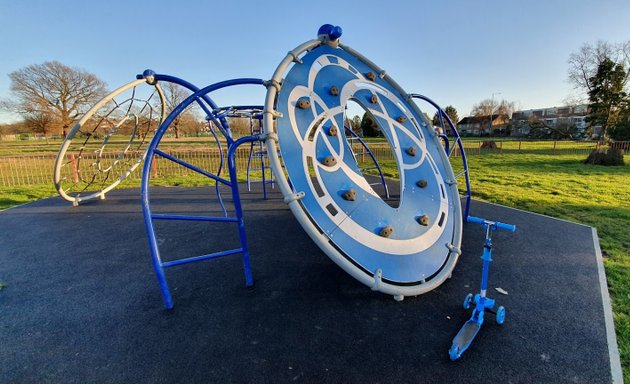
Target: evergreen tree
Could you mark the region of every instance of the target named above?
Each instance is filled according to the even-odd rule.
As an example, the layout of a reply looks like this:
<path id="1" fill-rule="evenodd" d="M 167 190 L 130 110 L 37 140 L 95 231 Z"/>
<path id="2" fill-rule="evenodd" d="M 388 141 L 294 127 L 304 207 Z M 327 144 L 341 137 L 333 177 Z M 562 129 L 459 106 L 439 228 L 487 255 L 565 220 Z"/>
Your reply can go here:
<path id="1" fill-rule="evenodd" d="M 444 111 L 451 121 L 455 127 L 459 120 L 456 108 L 449 104 L 444 110 Z M 440 121 L 440 117 L 437 111 L 434 115 L 432 120 L 432 124 L 436 127 L 441 127 L 446 133 L 449 129 L 448 123 L 445 118 L 443 122 Z"/>
<path id="2" fill-rule="evenodd" d="M 456 108 L 451 105 L 448 105 L 444 110 L 446 114 L 447 114 L 454 125 L 458 125 L 457 124 L 459 120 L 458 113 L 456 109 Z"/>
<path id="3" fill-rule="evenodd" d="M 619 118 L 616 125 L 609 128 L 609 132 L 610 138 L 616 141 L 630 141 L 630 107 L 627 101 L 625 107 L 620 114 Z"/>
<path id="4" fill-rule="evenodd" d="M 359 135 L 361 134 L 361 118 L 357 115 L 353 116 L 353 117 L 350 122 L 352 131 Z"/>
<path id="5" fill-rule="evenodd" d="M 383 136 L 378 125 L 366 111 L 363 116 L 361 123 L 361 128 L 364 137 L 378 137 Z"/>
<path id="6" fill-rule="evenodd" d="M 601 137 L 608 138 L 608 133 L 609 129 L 617 124 L 620 114 L 627 102 L 627 95 L 624 91 L 624 81 L 627 75 L 623 65 L 618 64 L 607 58 L 599 64 L 596 74 L 589 79 L 590 88 L 589 93 L 589 104 L 590 114 L 587 120 L 592 126 L 601 126 Z"/>

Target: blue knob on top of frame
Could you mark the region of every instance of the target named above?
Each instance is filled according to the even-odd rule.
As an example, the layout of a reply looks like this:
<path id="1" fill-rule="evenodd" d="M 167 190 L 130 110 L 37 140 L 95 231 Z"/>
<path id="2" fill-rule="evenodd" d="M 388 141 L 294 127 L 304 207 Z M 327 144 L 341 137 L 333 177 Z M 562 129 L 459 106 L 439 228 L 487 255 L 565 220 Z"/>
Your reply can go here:
<path id="1" fill-rule="evenodd" d="M 137 76 L 138 79 L 143 78 L 145 79 L 147 83 L 151 85 L 155 85 L 157 82 L 157 80 L 155 78 L 156 72 L 150 69 L 146 69 L 142 74 L 142 77 Z"/>
<path id="2" fill-rule="evenodd" d="M 156 72 L 150 69 L 146 69 L 146 70 L 142 72 L 144 73 L 141 75 L 145 78 L 152 76 L 151 77 L 155 76 Z"/>
<path id="3" fill-rule="evenodd" d="M 326 35 L 330 40 L 335 40 L 339 38 L 342 34 L 342 28 L 339 26 L 334 26 L 330 24 L 324 24 L 319 28 L 318 32 L 318 36 L 322 35 Z"/>

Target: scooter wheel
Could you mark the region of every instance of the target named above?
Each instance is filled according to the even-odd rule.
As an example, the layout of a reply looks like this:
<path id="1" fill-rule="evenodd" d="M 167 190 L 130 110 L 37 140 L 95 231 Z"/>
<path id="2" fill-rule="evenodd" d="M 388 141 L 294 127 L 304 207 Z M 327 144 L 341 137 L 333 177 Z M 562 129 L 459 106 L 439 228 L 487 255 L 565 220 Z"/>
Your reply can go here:
<path id="1" fill-rule="evenodd" d="M 496 320 L 497 324 L 501 325 L 504 324 L 506 313 L 505 309 L 503 306 L 499 306 L 497 309 L 496 316 Z"/>
<path id="2" fill-rule="evenodd" d="M 457 345 L 453 344 L 449 351 L 449 356 L 452 362 L 456 360 L 461 356 L 459 348 Z"/>
<path id="3" fill-rule="evenodd" d="M 470 292 L 465 298 L 465 299 L 463 303 L 463 307 L 466 311 L 467 310 L 470 308 L 473 298 L 472 292 L 471 294 Z"/>

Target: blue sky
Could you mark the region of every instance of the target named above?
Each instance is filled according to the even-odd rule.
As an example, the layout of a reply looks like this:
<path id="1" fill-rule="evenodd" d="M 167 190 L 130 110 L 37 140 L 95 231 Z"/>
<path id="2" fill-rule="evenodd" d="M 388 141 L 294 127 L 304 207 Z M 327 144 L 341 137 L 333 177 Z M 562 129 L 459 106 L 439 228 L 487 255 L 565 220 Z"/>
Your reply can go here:
<path id="1" fill-rule="evenodd" d="M 201 87 L 225 79 L 241 77 L 270 78 L 277 65 L 290 49 L 314 37 L 319 26 L 328 23 L 342 26 L 344 43 L 356 49 L 384 69 L 407 91 L 427 95 L 442 106 L 455 105 L 461 117 L 467 115 L 474 104 L 495 94 L 495 99 L 513 101 L 522 109 L 563 105 L 563 100 L 573 92 L 567 80 L 567 57 L 585 43 L 601 39 L 614 43 L 630 40 L 630 0 L 559 1 L 526 0 L 516 1 L 474 0 L 462 1 L 326 1 L 246 1 L 242 0 L 204 1 L 138 1 L 0 0 L 0 98 L 10 97 L 8 73 L 28 65 L 54 60 L 95 73 L 113 89 L 131 80 L 147 68 L 181 77 Z M 236 88 L 219 96 L 218 104 L 263 104 L 263 88 Z M 7 121 L 8 115 L 0 113 L 0 122 Z"/>

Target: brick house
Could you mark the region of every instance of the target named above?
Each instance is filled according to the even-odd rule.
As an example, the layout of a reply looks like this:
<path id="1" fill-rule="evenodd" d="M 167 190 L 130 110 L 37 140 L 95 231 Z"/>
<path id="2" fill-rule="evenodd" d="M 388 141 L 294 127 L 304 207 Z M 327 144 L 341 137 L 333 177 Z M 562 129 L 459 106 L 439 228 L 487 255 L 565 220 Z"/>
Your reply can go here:
<path id="1" fill-rule="evenodd" d="M 514 112 L 512 116 L 512 135 L 517 136 L 525 136 L 529 134 L 533 124 L 541 125 L 550 128 L 554 128 L 560 125 L 575 126 L 582 137 L 588 126 L 586 120 L 588 113 L 588 106 L 585 104 L 580 105 L 523 110 Z"/>
<path id="2" fill-rule="evenodd" d="M 504 134 L 508 131 L 508 127 L 510 123 L 510 118 L 506 115 L 492 115 L 492 124 L 490 124 L 490 115 L 484 116 L 472 116 L 464 117 L 457 125 L 459 133 L 463 136 L 479 136 L 500 135 Z"/>

